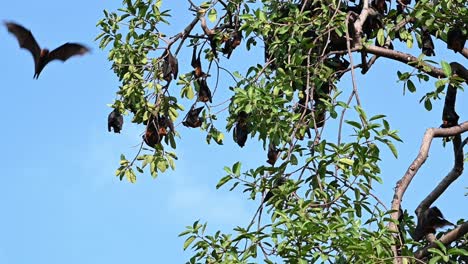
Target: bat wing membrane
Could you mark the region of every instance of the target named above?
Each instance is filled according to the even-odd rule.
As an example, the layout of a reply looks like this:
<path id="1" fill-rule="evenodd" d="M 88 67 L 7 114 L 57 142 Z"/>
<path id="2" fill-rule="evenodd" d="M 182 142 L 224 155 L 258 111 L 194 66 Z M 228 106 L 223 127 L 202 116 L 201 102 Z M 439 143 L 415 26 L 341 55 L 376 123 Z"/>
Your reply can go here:
<path id="1" fill-rule="evenodd" d="M 5 24 L 9 32 L 13 34 L 17 39 L 19 43 L 20 47 L 26 49 L 30 51 L 34 59 L 35 63 L 36 64 L 40 56 L 41 49 L 40 48 L 34 37 L 31 32 L 31 31 L 18 24 L 11 22 L 5 22 Z"/>
<path id="2" fill-rule="evenodd" d="M 58 60 L 65 61 L 71 57 L 75 55 L 82 55 L 90 51 L 89 50 L 88 48 L 80 44 L 74 43 L 66 43 L 61 46 L 57 48 L 50 52 L 48 58 L 47 62 L 49 62 L 56 59 Z"/>

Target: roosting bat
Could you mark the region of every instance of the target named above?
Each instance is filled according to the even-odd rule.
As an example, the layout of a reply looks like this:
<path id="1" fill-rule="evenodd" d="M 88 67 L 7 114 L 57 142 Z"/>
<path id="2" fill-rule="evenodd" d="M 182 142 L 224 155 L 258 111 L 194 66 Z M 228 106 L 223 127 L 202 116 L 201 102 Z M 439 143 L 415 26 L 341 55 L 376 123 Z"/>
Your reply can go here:
<path id="1" fill-rule="evenodd" d="M 193 52 L 191 61 L 191 65 L 194 69 L 193 73 L 196 79 L 200 78 L 201 77 L 205 77 L 206 75 L 202 70 L 200 56 L 197 56 L 197 48 L 195 45 L 193 48 Z"/>
<path id="2" fill-rule="evenodd" d="M 238 31 L 234 33 L 233 37 L 228 39 L 225 43 L 225 45 L 222 50 L 223 54 L 225 54 L 227 57 L 229 59 L 233 51 L 236 47 L 240 45 L 242 38 L 242 32 L 240 31 Z"/>
<path id="3" fill-rule="evenodd" d="M 461 52 L 463 49 L 466 42 L 467 38 L 463 33 L 459 27 L 453 27 L 448 31 L 447 36 L 447 48 L 454 50 L 456 52 Z"/>
<path id="4" fill-rule="evenodd" d="M 418 218 L 418 223 L 414 232 L 413 237 L 414 240 L 417 241 L 421 239 L 426 235 L 430 233 L 435 233 L 436 229 L 449 225 L 455 225 L 445 219 L 444 218 L 440 210 L 436 207 L 431 207 L 421 214 Z"/>
<path id="5" fill-rule="evenodd" d="M 33 78 L 37 79 L 44 68 L 47 64 L 53 60 L 60 60 L 64 62 L 71 57 L 75 55 L 82 55 L 90 51 L 88 48 L 80 44 L 76 43 L 66 43 L 50 52 L 48 49 L 41 49 L 31 32 L 31 31 L 18 24 L 11 22 L 4 22 L 9 32 L 13 34 L 17 39 L 19 43 L 20 47 L 26 49 L 30 51 L 34 59 L 35 67 L 35 73 Z"/>
<path id="6" fill-rule="evenodd" d="M 155 148 L 156 145 L 160 143 L 162 138 L 159 135 L 158 130 L 156 127 L 156 119 L 155 121 L 152 117 L 151 119 L 148 123 L 147 126 L 145 133 L 142 137 L 145 143 L 149 146 L 153 148 Z"/>
<path id="7" fill-rule="evenodd" d="M 198 96 L 198 100 L 205 103 L 209 101 L 211 104 L 212 102 L 212 96 L 211 91 L 208 86 L 206 80 L 206 78 L 202 78 L 197 80 L 199 87 Z"/>
<path id="8" fill-rule="evenodd" d="M 168 133 L 168 129 L 169 129 L 174 132 L 174 127 L 172 122 L 169 117 L 163 116 L 159 116 L 155 119 L 153 115 L 148 121 L 147 123 L 147 127 L 145 133 L 142 137 L 145 143 L 149 146 L 155 148 L 157 144 L 158 144 L 162 141 L 163 137 L 167 135 Z"/>
<path id="9" fill-rule="evenodd" d="M 273 166 L 277 160 L 278 156 L 280 152 L 279 149 L 274 146 L 274 144 L 270 143 L 269 146 L 267 156 L 268 159 L 267 162 L 268 163 Z"/>
<path id="10" fill-rule="evenodd" d="M 422 28 L 422 33 L 421 37 L 422 45 L 422 53 L 426 55 L 427 56 L 435 56 L 434 45 L 430 32 L 425 28 Z"/>
<path id="11" fill-rule="evenodd" d="M 198 108 L 193 108 L 188 112 L 184 122 L 183 120 L 182 124 L 185 126 L 188 127 L 196 128 L 201 126 L 203 122 L 203 118 L 200 118 L 199 115 L 201 111 L 202 111 L 204 107 L 203 106 Z"/>
<path id="12" fill-rule="evenodd" d="M 163 79 L 169 82 L 170 81 L 177 78 L 178 72 L 178 61 L 172 54 L 169 50 L 166 50 L 163 55 L 164 60 L 163 65 Z"/>
<path id="13" fill-rule="evenodd" d="M 242 111 L 238 114 L 238 116 L 237 123 L 234 129 L 233 134 L 234 140 L 240 147 L 244 146 L 249 132 L 248 129 L 247 118 L 248 116 L 246 112 Z"/>
<path id="14" fill-rule="evenodd" d="M 114 133 L 120 133 L 121 129 L 122 131 L 123 121 L 124 123 L 123 117 L 117 109 L 114 109 L 108 116 L 108 131 L 111 132 L 111 128 L 113 128 Z"/>

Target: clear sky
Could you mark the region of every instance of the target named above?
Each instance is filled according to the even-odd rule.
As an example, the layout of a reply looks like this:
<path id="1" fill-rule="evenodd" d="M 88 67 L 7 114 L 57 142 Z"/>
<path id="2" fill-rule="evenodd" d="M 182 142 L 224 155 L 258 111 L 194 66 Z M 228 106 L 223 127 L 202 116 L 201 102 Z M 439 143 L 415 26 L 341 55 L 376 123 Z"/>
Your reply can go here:
<path id="1" fill-rule="evenodd" d="M 52 0 L 22 2 L 18 1 L 5 1 L 0 10 L 0 20 L 15 21 L 30 29 L 41 46 L 52 49 L 68 41 L 82 42 L 92 48 L 92 53 L 86 56 L 73 58 L 63 64 L 55 61 L 47 66 L 38 80 L 33 80 L 33 61 L 28 51 L 19 49 L 17 41 L 7 31 L 5 27 L 0 28 L 0 72 L 1 80 L 0 112 L 3 118 L 0 133 L 0 154 L 2 182 L 0 186 L 0 263 L 22 264 L 101 263 L 184 263 L 190 254 L 182 251 L 183 239 L 176 236 L 197 219 L 209 222 L 209 231 L 222 229 L 226 231 L 237 225 L 247 225 L 259 202 L 246 201 L 247 195 L 237 192 L 228 192 L 226 187 L 216 191 L 215 185 L 224 174 L 223 167 L 242 160 L 244 169 L 266 161 L 266 155 L 260 144 L 255 144 L 251 138 L 242 150 L 233 142 L 231 134 L 226 134 L 225 146 L 205 145 L 205 133 L 197 129 L 190 130 L 182 126 L 176 127 L 183 139 L 178 144 L 177 171 L 168 172 L 153 180 L 149 174 L 139 175 L 136 185 L 120 180 L 114 176 L 121 152 L 129 158 L 137 152 L 144 127 L 131 125 L 127 116 L 122 134 L 107 133 L 107 115 L 119 84 L 110 67 L 106 52 L 99 49 L 94 39 L 100 32 L 95 25 L 102 16 L 102 9 L 115 10 L 121 1 L 88 1 L 76 3 Z M 404 173 L 417 154 L 425 128 L 440 126 L 443 101 L 436 102 L 432 111 L 428 113 L 418 101 L 424 93 L 433 89 L 431 84 L 420 85 L 416 94 L 402 95 L 402 84 L 397 82 L 395 67 L 402 66 L 381 58 L 367 76 L 358 76 L 360 95 L 369 116 L 383 112 L 387 114 L 392 127 L 399 130 L 404 143 L 398 145 L 400 158 L 394 159 L 388 150 L 383 150 L 382 176 L 385 185 L 377 186 L 376 192 L 389 205 L 395 183 Z M 432 187 L 453 167 L 451 146 L 443 150 L 441 140 L 435 140 L 428 159 L 411 185 L 402 203 L 411 213 Z M 451 222 L 468 215 L 464 186 L 468 186 L 467 175 L 463 175 L 436 204 Z M 246 73 L 242 65 L 263 61 L 263 51 L 246 53 L 236 49 L 226 67 Z M 165 1 L 164 6 L 177 12 L 173 19 L 174 32 L 181 31 L 192 17 L 184 13 L 189 5 L 184 1 Z M 230 79 L 224 77 L 214 97 L 214 105 L 225 101 L 229 95 Z M 466 120 L 468 109 L 460 105 L 468 99 L 467 93 L 459 92 L 457 109 L 462 121 Z M 437 59 L 465 61 L 460 55 L 436 50 Z M 182 53 L 179 58 L 182 73 L 189 71 L 189 55 Z M 351 88 L 350 82 L 342 82 L 346 98 Z M 220 127 L 224 132 L 224 118 L 220 118 Z M 437 47 L 445 44 L 436 42 Z"/>

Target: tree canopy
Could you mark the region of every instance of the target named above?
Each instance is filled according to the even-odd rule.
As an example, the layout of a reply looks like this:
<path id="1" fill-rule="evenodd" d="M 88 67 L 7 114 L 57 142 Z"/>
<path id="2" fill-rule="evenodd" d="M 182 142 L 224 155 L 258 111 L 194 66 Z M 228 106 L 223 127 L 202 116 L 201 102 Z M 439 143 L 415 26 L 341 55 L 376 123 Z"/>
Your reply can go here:
<path id="1" fill-rule="evenodd" d="M 165 10 L 162 0 L 124 0 L 120 10 L 104 12 L 104 17 L 98 24 L 102 32 L 98 37 L 101 48 L 108 48 L 112 68 L 121 82 L 110 118 L 115 131 L 125 133 L 125 125 L 115 128 L 117 115 L 126 114 L 144 130 L 140 150 L 129 160 L 123 154 L 116 175 L 133 183 L 146 169 L 154 177 L 170 168 L 175 170 L 177 162 L 176 150 L 183 142 L 177 131 L 178 125 L 205 130 L 207 143 L 223 144 L 225 139 L 224 126 L 240 148 L 252 141 L 261 141 L 268 164 L 245 169 L 240 162 L 225 167 L 226 175 L 220 177 L 217 188 L 240 188 L 253 199 L 261 195 L 261 202 L 249 225 L 236 227 L 231 233 L 206 234 L 207 224 L 197 221 L 180 234 L 186 237 L 184 249 L 191 247 L 194 253 L 188 263 L 250 263 L 254 261 L 300 263 L 429 263 L 444 262 L 460 263 L 468 261 L 468 222 L 452 223 L 444 219 L 441 211 L 432 205 L 462 173 L 466 155 L 463 149 L 468 140 L 461 137 L 468 129 L 468 122 L 461 122 L 456 110 L 456 96 L 468 84 L 468 71 L 464 66 L 468 53 L 465 43 L 468 35 L 468 4 L 464 0 L 416 1 L 405 0 L 319 1 L 315 0 L 283 1 L 216 0 L 199 3 L 190 0 L 180 3 L 194 19 L 183 28 L 171 28 L 172 10 Z M 387 148 L 397 158 L 398 152 L 395 143 L 402 140 L 383 113 L 369 117 L 361 101 L 357 74 L 365 76 L 382 60 L 394 60 L 396 67 L 387 71 L 395 72 L 405 91 L 414 93 L 422 83 L 435 80 L 434 87 L 420 99 L 429 112 L 435 104 L 444 104 L 440 127 L 430 128 L 421 136 L 423 143 L 415 160 L 404 161 L 408 169 L 396 185 L 391 205 L 385 205 L 374 191 L 375 185 L 383 182 L 381 176 L 381 148 Z M 429 148 L 434 138 L 440 138 L 447 144 L 453 144 L 453 168 L 418 206 L 415 219 L 401 205 L 406 189 L 428 156 Z M 230 71 L 230 63 L 239 48 L 246 48 L 253 56 L 264 57 L 256 64 L 243 66 L 242 71 Z M 438 53 L 434 42 L 447 43 L 440 47 L 458 53 L 459 61 L 433 61 L 430 57 Z M 217 97 L 219 90 L 229 88 L 231 97 L 223 102 Z M 450 226 L 449 231 L 440 234 L 436 228 Z M 227 112 L 227 120 L 218 120 L 221 113 Z M 189 60 L 179 57 L 182 53 L 191 55 Z M 225 110 L 215 111 L 217 104 L 223 105 Z M 347 83 L 342 82 L 345 76 L 350 76 Z M 170 29 L 178 33 L 169 36 Z"/>

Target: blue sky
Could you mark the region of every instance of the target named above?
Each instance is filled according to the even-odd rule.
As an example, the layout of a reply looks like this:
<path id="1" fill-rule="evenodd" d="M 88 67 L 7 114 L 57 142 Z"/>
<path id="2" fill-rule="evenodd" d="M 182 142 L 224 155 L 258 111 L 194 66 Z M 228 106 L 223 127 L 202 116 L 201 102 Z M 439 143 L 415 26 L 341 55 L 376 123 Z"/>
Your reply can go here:
<path id="1" fill-rule="evenodd" d="M 206 145 L 204 132 L 177 126 L 183 140 L 179 140 L 177 170 L 167 172 L 154 180 L 148 175 L 139 175 L 136 184 L 120 181 L 114 175 L 121 152 L 131 157 L 138 149 L 144 127 L 131 125 L 127 116 L 122 134 L 107 133 L 107 115 L 119 84 L 110 67 L 106 51 L 101 51 L 93 40 L 100 30 L 94 26 L 102 16 L 102 9 L 115 10 L 121 1 L 87 1 L 82 4 L 74 4 L 72 12 L 66 11 L 72 4 L 54 0 L 46 0 L 26 5 L 19 1 L 6 1 L 0 10 L 0 20 L 13 20 L 32 30 L 39 44 L 52 49 L 68 41 L 82 42 L 92 48 L 92 53 L 86 56 L 73 58 L 65 63 L 53 62 L 46 67 L 38 80 L 33 80 L 33 64 L 31 56 L 26 50 L 20 50 L 17 42 L 4 26 L 0 31 L 1 46 L 0 55 L 1 84 L 0 109 L 3 118 L 0 134 L 2 177 L 0 188 L 0 262 L 13 264 L 40 263 L 183 263 L 190 254 L 182 250 L 183 239 L 176 236 L 197 219 L 209 222 L 209 230 L 228 230 L 235 226 L 247 224 L 259 203 L 246 200 L 246 194 L 213 188 L 220 178 L 224 175 L 223 168 L 241 160 L 245 169 L 266 161 L 266 153 L 250 138 L 243 150 L 232 142 L 232 135 L 226 134 L 225 146 Z M 404 143 L 399 143 L 399 158 L 395 160 L 387 150 L 383 151 L 382 176 L 385 185 L 376 187 L 376 192 L 389 205 L 395 183 L 404 173 L 417 154 L 425 128 L 440 126 L 443 101 L 436 102 L 432 111 L 428 112 L 417 102 L 424 93 L 433 89 L 432 84 L 423 84 L 415 94 L 402 95 L 402 83 L 396 83 L 395 67 L 410 68 L 380 58 L 373 69 L 365 77 L 358 75 L 360 95 L 369 116 L 382 112 L 386 113 L 393 128 L 399 130 Z M 419 202 L 453 165 L 451 148 L 442 148 L 441 140 L 434 140 L 429 158 L 412 183 L 404 200 L 404 206 L 412 212 Z M 466 203 L 465 188 L 468 184 L 467 175 L 462 175 L 460 180 L 436 203 L 450 221 L 467 216 L 467 207 L 457 208 L 453 203 Z M 165 1 L 164 6 L 178 13 L 172 21 L 177 33 L 193 18 L 183 14 L 189 5 L 184 2 Z M 227 68 L 242 70 L 243 63 L 263 62 L 263 52 L 245 53 L 236 49 Z M 230 80 L 224 77 L 212 104 L 219 104 L 229 97 Z M 460 107 L 468 98 L 466 93 L 459 92 L 457 110 L 463 122 L 468 113 L 468 109 Z M 464 61 L 460 55 L 436 50 L 439 59 Z M 189 65 L 189 56 L 180 54 L 179 65 Z M 352 86 L 348 82 L 340 85 L 349 92 Z M 185 67 L 180 72 L 187 72 L 191 68 Z"/>

